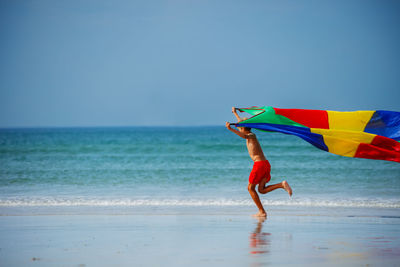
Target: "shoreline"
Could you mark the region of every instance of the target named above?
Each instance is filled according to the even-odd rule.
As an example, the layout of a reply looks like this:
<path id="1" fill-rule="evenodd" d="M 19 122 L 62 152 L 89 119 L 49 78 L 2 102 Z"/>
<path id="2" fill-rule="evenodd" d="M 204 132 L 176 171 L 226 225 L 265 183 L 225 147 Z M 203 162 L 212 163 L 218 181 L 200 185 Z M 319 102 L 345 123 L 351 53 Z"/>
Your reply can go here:
<path id="1" fill-rule="evenodd" d="M 211 215 L 218 216 L 233 215 L 237 216 L 256 213 L 256 207 L 246 206 L 161 206 L 105 206 L 32 206 L 0 206 L 0 216 L 34 216 L 69 215 L 189 215 Z M 378 208 L 356 207 L 313 207 L 291 206 L 265 206 L 267 213 L 272 216 L 308 216 L 331 217 L 360 217 L 383 218 L 400 218 L 400 208 Z"/>

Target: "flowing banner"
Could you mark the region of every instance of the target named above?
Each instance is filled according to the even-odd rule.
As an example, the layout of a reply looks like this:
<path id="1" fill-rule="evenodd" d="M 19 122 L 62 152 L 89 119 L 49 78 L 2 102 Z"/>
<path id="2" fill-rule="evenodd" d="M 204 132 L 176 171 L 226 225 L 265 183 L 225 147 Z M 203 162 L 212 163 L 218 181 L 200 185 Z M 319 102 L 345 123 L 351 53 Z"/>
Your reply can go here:
<path id="1" fill-rule="evenodd" d="M 265 131 L 278 132 L 298 136 L 318 148 L 341 156 L 373 159 L 400 162 L 400 112 L 379 110 L 346 112 L 323 110 L 293 109 L 281 109 L 268 106 L 261 107 L 239 108 L 237 110 L 251 114 L 251 117 L 234 124 L 238 127 L 247 127 Z"/>

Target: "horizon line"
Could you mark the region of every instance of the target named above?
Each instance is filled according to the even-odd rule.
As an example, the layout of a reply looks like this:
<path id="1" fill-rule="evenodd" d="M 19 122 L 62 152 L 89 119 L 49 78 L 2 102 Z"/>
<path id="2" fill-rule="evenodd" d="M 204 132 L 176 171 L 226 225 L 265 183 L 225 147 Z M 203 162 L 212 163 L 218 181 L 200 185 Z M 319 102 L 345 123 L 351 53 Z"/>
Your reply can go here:
<path id="1" fill-rule="evenodd" d="M 62 128 L 140 128 L 138 127 L 149 128 L 153 127 L 160 128 L 164 128 L 162 127 L 168 128 L 177 127 L 175 128 L 194 127 L 225 127 L 222 123 L 221 125 L 217 124 L 210 124 L 208 125 L 99 125 L 77 126 L 0 126 L 0 130 L 13 129 L 41 129 Z"/>

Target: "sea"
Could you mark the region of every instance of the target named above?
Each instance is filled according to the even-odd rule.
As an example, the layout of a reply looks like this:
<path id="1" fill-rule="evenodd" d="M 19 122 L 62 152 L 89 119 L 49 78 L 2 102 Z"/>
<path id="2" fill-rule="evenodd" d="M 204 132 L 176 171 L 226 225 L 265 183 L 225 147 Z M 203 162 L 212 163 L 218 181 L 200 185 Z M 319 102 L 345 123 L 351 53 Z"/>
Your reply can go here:
<path id="1" fill-rule="evenodd" d="M 248 178 L 252 165 L 245 146 L 245 141 L 222 126 L 192 127 L 118 127 L 30 128 L 0 129 L 0 215 L 17 208 L 25 212 L 50 209 L 91 208 L 125 211 L 140 209 L 160 210 L 184 207 L 189 209 L 208 208 L 222 211 L 227 208 L 234 210 L 245 208 L 256 208 L 247 190 Z M 285 180 L 292 186 L 293 194 L 292 198 L 282 189 L 259 196 L 267 210 L 274 207 L 307 208 L 355 208 L 392 209 L 400 211 L 400 163 L 384 161 L 342 157 L 322 151 L 294 136 L 254 130 L 272 167 L 270 185 Z"/>

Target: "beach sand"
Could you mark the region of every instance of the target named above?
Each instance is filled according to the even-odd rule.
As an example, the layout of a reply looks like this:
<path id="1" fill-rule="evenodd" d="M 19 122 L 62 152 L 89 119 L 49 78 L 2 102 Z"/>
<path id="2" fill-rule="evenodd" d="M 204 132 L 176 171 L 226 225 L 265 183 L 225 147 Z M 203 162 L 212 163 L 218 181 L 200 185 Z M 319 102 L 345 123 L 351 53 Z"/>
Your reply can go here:
<path id="1" fill-rule="evenodd" d="M 169 210 L 153 208 L 111 210 L 97 209 L 74 209 L 40 210 L 29 208 L 22 210 L 1 207 L 0 212 L 0 266 L 339 266 L 400 266 L 400 218 L 398 209 L 376 210 L 372 212 L 368 209 L 344 209 L 336 208 L 306 209 L 273 207 L 268 210 L 268 218 L 264 220 L 253 218 L 248 214 L 255 209 L 234 207 L 228 208 L 186 208 Z M 33 210 L 29 215 L 28 209 Z"/>

